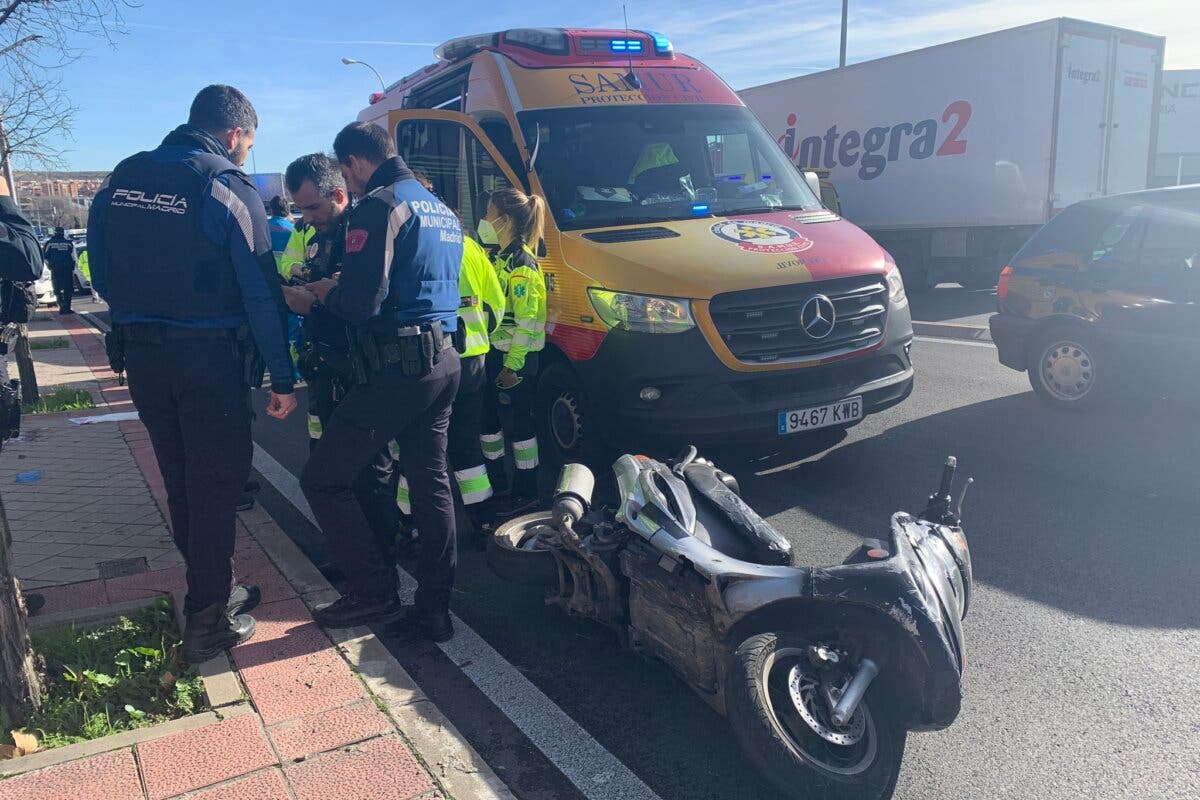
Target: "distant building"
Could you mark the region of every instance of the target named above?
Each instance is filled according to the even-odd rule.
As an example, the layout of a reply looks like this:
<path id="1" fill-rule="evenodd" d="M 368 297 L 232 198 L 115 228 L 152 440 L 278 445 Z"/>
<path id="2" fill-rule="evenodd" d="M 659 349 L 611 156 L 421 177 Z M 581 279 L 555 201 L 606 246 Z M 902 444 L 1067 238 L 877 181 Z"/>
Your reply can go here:
<path id="1" fill-rule="evenodd" d="M 1168 70 L 1163 72 L 1163 81 L 1159 121 L 1157 153 L 1152 185 L 1163 186 L 1200 182 L 1200 70 Z"/>

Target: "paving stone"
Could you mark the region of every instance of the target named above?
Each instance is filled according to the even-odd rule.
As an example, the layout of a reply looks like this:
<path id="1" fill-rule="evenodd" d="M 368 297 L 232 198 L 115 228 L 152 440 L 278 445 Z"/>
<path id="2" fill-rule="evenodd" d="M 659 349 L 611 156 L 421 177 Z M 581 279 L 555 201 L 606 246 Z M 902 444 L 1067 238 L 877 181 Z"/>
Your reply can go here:
<path id="1" fill-rule="evenodd" d="M 328 638 L 312 620 L 299 598 L 261 605 L 254 613 L 257 623 L 255 638 L 232 649 L 232 655 L 254 704 L 267 725 L 325 710 L 342 707 L 364 696 L 364 688 L 333 648 Z"/>
<path id="2" fill-rule="evenodd" d="M 400 738 L 395 735 L 389 735 L 323 755 L 301 763 L 285 767 L 285 773 L 299 800 L 402 800 L 415 797 L 434 788 L 430 778 Z"/>
<path id="3" fill-rule="evenodd" d="M 46 614 L 64 611 L 92 608 L 109 604 L 110 600 L 104 582 L 100 580 L 84 582 L 46 588 L 42 593 L 47 603 L 39 613 Z"/>
<path id="4" fill-rule="evenodd" d="M 292 800 L 292 796 L 280 770 L 276 768 L 267 770 L 248 777 L 238 779 L 214 788 L 187 795 L 187 800 Z"/>
<path id="5" fill-rule="evenodd" d="M 140 800 L 144 797 L 138 776 L 138 772 L 131 749 L 123 749 L 17 776 L 0 782 L 0 800 L 107 800 Z"/>
<path id="6" fill-rule="evenodd" d="M 254 715 L 243 714 L 200 728 L 145 742 L 137 746 L 137 754 L 148 797 L 152 800 L 160 800 L 226 780 L 276 764 L 275 758 Z"/>
<path id="7" fill-rule="evenodd" d="M 239 581 L 252 583 L 260 587 L 264 604 L 296 597 L 297 595 L 294 589 L 259 547 L 252 550 L 245 550 L 234 555 L 234 573 Z"/>
<path id="8" fill-rule="evenodd" d="M 267 730 L 283 762 L 298 760 L 307 756 L 391 732 L 393 728 L 390 720 L 369 700 L 348 706 L 323 712 L 279 724 Z"/>

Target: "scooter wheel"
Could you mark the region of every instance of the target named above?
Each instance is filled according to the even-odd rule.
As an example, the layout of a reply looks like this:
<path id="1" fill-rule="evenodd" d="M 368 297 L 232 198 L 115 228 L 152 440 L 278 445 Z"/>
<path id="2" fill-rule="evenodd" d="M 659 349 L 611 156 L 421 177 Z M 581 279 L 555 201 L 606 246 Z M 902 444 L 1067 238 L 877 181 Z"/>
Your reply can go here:
<path id="1" fill-rule="evenodd" d="M 764 633 L 747 638 L 729 657 L 727 668 L 726 704 L 729 721 L 745 753 L 781 791 L 785 797 L 800 800 L 886 800 L 892 796 L 897 782 L 907 733 L 888 705 L 870 690 L 848 725 L 838 729 L 828 721 L 819 690 L 815 690 L 807 653 L 810 642 L 793 634 Z"/>
<path id="2" fill-rule="evenodd" d="M 486 544 L 486 559 L 493 572 L 503 579 L 514 583 L 549 588 L 558 584 L 558 570 L 553 554 L 539 545 L 538 538 L 544 529 L 549 527 L 551 520 L 549 514 L 543 511 L 514 518 L 503 523 L 491 532 Z"/>

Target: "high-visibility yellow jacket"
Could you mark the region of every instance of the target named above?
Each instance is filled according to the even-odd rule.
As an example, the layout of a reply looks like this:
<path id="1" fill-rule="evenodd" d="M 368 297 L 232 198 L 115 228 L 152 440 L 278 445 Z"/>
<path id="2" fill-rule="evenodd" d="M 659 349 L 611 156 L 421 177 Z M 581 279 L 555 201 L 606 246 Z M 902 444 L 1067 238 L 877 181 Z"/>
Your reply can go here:
<path id="1" fill-rule="evenodd" d="M 290 236 L 285 249 L 277 262 L 279 274 L 286 280 L 292 276 L 292 268 L 297 265 L 303 265 L 308 257 L 308 248 L 316 234 L 316 228 L 311 225 L 304 225 L 295 229 Z"/>
<path id="2" fill-rule="evenodd" d="M 80 252 L 77 261 L 77 266 L 83 275 L 89 283 L 91 282 L 90 267 L 87 251 L 86 249 Z"/>
<path id="3" fill-rule="evenodd" d="M 489 335 L 503 322 L 506 305 L 506 298 L 496 270 L 481 245 L 468 236 L 464 236 L 462 260 L 459 277 L 460 306 L 457 314 L 466 334 L 466 350 L 461 354 L 464 358 L 486 354 L 490 349 Z M 488 311 L 493 319 L 492 330 L 489 330 Z"/>
<path id="4" fill-rule="evenodd" d="M 527 353 L 540 351 L 544 348 L 547 311 L 545 282 L 534 251 L 527 246 L 514 241 L 509 247 L 498 254 L 495 264 L 498 277 L 506 297 L 506 309 L 503 321 L 491 338 L 491 346 L 505 353 L 504 366 L 515 372 L 523 369 Z"/>

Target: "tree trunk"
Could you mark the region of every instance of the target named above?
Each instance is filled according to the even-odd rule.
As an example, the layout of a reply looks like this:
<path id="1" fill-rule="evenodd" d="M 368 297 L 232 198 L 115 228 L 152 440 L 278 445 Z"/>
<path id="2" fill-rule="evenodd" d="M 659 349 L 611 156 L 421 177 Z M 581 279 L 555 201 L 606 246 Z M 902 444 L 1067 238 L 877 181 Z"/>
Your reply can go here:
<path id="1" fill-rule="evenodd" d="M 18 368 L 22 399 L 22 403 L 29 405 L 37 403 L 39 399 L 39 389 L 31 352 L 27 325 L 21 323 L 14 345 L 14 353 Z"/>
<path id="2" fill-rule="evenodd" d="M 41 696 L 41 687 L 27 635 L 25 610 L 13 569 L 11 554 L 11 538 L 7 518 L 0 499 L 0 723 L 5 731 L 22 720 L 30 705 L 39 705 Z"/>
<path id="3" fill-rule="evenodd" d="M 30 705 L 39 705 L 41 697 L 41 686 L 27 634 L 26 614 L 12 560 L 11 535 L 2 499 L 0 497 L 0 731 L 6 731 L 21 720 Z M 0 354 L 0 380 L 8 381 L 8 359 Z M 25 346 L 28 351 L 27 336 Z"/>

